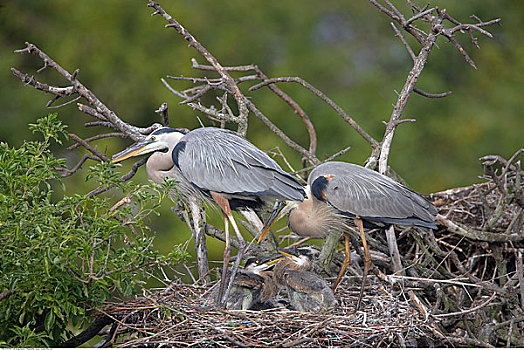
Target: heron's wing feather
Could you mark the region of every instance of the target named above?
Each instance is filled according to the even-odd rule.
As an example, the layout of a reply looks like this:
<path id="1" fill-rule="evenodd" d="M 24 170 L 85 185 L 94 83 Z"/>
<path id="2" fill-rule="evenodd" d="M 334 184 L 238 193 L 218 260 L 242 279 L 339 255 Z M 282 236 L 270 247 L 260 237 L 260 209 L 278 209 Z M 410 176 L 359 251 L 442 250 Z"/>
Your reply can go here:
<path id="1" fill-rule="evenodd" d="M 199 188 L 221 193 L 265 196 L 295 200 L 303 200 L 303 186 L 299 184 L 297 180 L 282 170 L 279 165 L 262 151 L 235 133 L 227 130 L 215 128 L 201 128 L 192 131 L 183 137 L 180 142 L 185 146 L 173 153 L 174 160 L 185 177 Z"/>
<path id="2" fill-rule="evenodd" d="M 339 162 L 327 162 L 316 168 L 310 175 L 311 182 L 320 176 L 328 175 L 332 176 L 323 192 L 328 202 L 339 210 L 363 217 L 375 217 L 400 219 L 407 218 L 417 218 L 424 221 L 433 222 L 436 209 L 430 202 L 417 193 L 391 179 L 379 173 L 354 164 Z"/>

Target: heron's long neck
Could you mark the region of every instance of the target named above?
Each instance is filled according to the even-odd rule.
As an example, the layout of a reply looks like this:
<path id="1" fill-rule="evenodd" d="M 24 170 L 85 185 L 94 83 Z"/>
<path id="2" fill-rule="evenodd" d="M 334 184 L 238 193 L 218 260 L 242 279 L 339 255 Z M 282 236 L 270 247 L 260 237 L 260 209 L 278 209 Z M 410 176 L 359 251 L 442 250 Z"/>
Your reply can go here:
<path id="1" fill-rule="evenodd" d="M 345 226 L 345 222 L 342 215 L 337 214 L 336 210 L 329 205 L 314 199 L 310 195 L 310 197 L 297 205 L 299 207 L 289 213 L 288 224 L 291 230 L 301 236 L 316 238 L 323 238 L 332 230 L 342 230 Z"/>
<path id="2" fill-rule="evenodd" d="M 157 183 L 161 183 L 163 178 L 165 177 L 164 173 L 170 170 L 174 165 L 171 155 L 171 149 L 167 152 L 156 152 L 151 155 L 147 161 L 146 165 L 146 169 L 148 176 L 152 180 Z"/>

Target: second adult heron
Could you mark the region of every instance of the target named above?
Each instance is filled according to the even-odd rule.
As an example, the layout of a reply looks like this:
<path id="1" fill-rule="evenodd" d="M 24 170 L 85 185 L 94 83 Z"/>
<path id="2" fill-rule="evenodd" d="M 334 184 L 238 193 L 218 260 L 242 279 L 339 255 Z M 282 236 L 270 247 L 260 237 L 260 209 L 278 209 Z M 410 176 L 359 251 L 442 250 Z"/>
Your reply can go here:
<path id="1" fill-rule="evenodd" d="M 337 286 L 350 262 L 349 245 L 349 226 L 351 218 L 359 229 L 365 253 L 363 277 L 357 310 L 360 306 L 364 287 L 371 260 L 363 228 L 386 228 L 392 225 L 418 226 L 428 228 L 437 228 L 434 222 L 437 210 L 432 203 L 414 191 L 382 174 L 355 164 L 333 161 L 324 163 L 316 167 L 309 175 L 306 200 L 283 203 L 273 212 L 260 237 L 259 241 L 263 238 L 280 215 L 288 214 L 288 227 L 299 235 L 316 238 L 324 238 L 329 231 L 338 231 L 345 232 L 345 249 L 346 257 L 333 289 Z"/>

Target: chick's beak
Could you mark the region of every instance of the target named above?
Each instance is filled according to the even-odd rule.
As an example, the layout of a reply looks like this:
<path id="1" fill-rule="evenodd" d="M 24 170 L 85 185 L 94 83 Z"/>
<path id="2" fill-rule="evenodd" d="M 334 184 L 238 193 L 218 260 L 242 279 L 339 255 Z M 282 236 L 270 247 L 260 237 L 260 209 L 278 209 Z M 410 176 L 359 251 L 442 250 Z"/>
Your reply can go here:
<path id="1" fill-rule="evenodd" d="M 286 203 L 287 202 L 283 201 L 278 204 L 277 208 L 274 209 L 269 218 L 266 224 L 262 230 L 262 232 L 257 242 L 257 244 L 261 242 L 262 240 L 267 234 L 274 224 L 276 222 L 277 222 L 280 217 L 280 214 L 285 206 L 286 206 Z"/>
<path id="2" fill-rule="evenodd" d="M 266 263 L 269 266 L 273 265 L 284 259 L 284 257 L 280 257 L 278 258 L 277 258 Z"/>
<path id="3" fill-rule="evenodd" d="M 294 256 L 282 250 L 278 250 L 278 252 L 286 257 L 290 258 L 294 258 L 292 257 Z"/>

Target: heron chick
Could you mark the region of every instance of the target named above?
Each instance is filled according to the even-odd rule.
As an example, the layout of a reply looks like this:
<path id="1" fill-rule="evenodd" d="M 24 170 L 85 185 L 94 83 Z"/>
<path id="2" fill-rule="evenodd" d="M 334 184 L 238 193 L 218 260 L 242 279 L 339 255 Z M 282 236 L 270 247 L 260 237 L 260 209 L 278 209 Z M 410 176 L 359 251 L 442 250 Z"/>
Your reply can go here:
<path id="1" fill-rule="evenodd" d="M 247 259 L 243 268 L 238 271 L 234 279 L 230 293 L 225 303 L 225 308 L 229 310 L 262 310 L 276 307 L 276 303 L 271 299 L 277 294 L 277 287 L 273 279 L 273 271 L 270 271 L 278 261 L 284 259 L 280 253 L 265 257 L 255 257 Z M 219 288 L 215 288 L 211 293 L 209 299 L 215 301 L 219 298 Z"/>
<path id="2" fill-rule="evenodd" d="M 436 229 L 435 221 L 437 210 L 431 202 L 412 190 L 388 177 L 377 172 L 355 164 L 331 161 L 318 166 L 310 173 L 306 190 L 307 198 L 303 201 L 292 201 L 282 202 L 272 213 L 260 236 L 260 242 L 280 216 L 288 214 L 288 227 L 300 236 L 317 238 L 324 237 L 331 230 L 345 233 L 345 259 L 333 289 L 337 287 L 350 263 L 349 240 L 349 227 L 352 221 L 358 227 L 364 250 L 364 272 L 357 306 L 359 310 L 367 275 L 371 262 L 371 258 L 367 245 L 363 228 L 387 228 L 392 225 L 416 226 L 425 228 Z"/>
<path id="3" fill-rule="evenodd" d="M 286 258 L 276 263 L 274 270 L 274 278 L 276 283 L 281 285 L 286 288 L 290 304 L 296 311 L 320 313 L 325 312 L 338 304 L 330 287 L 322 277 L 309 270 L 311 267 L 311 258 L 297 250 L 290 253 L 280 250 L 279 252 Z"/>

